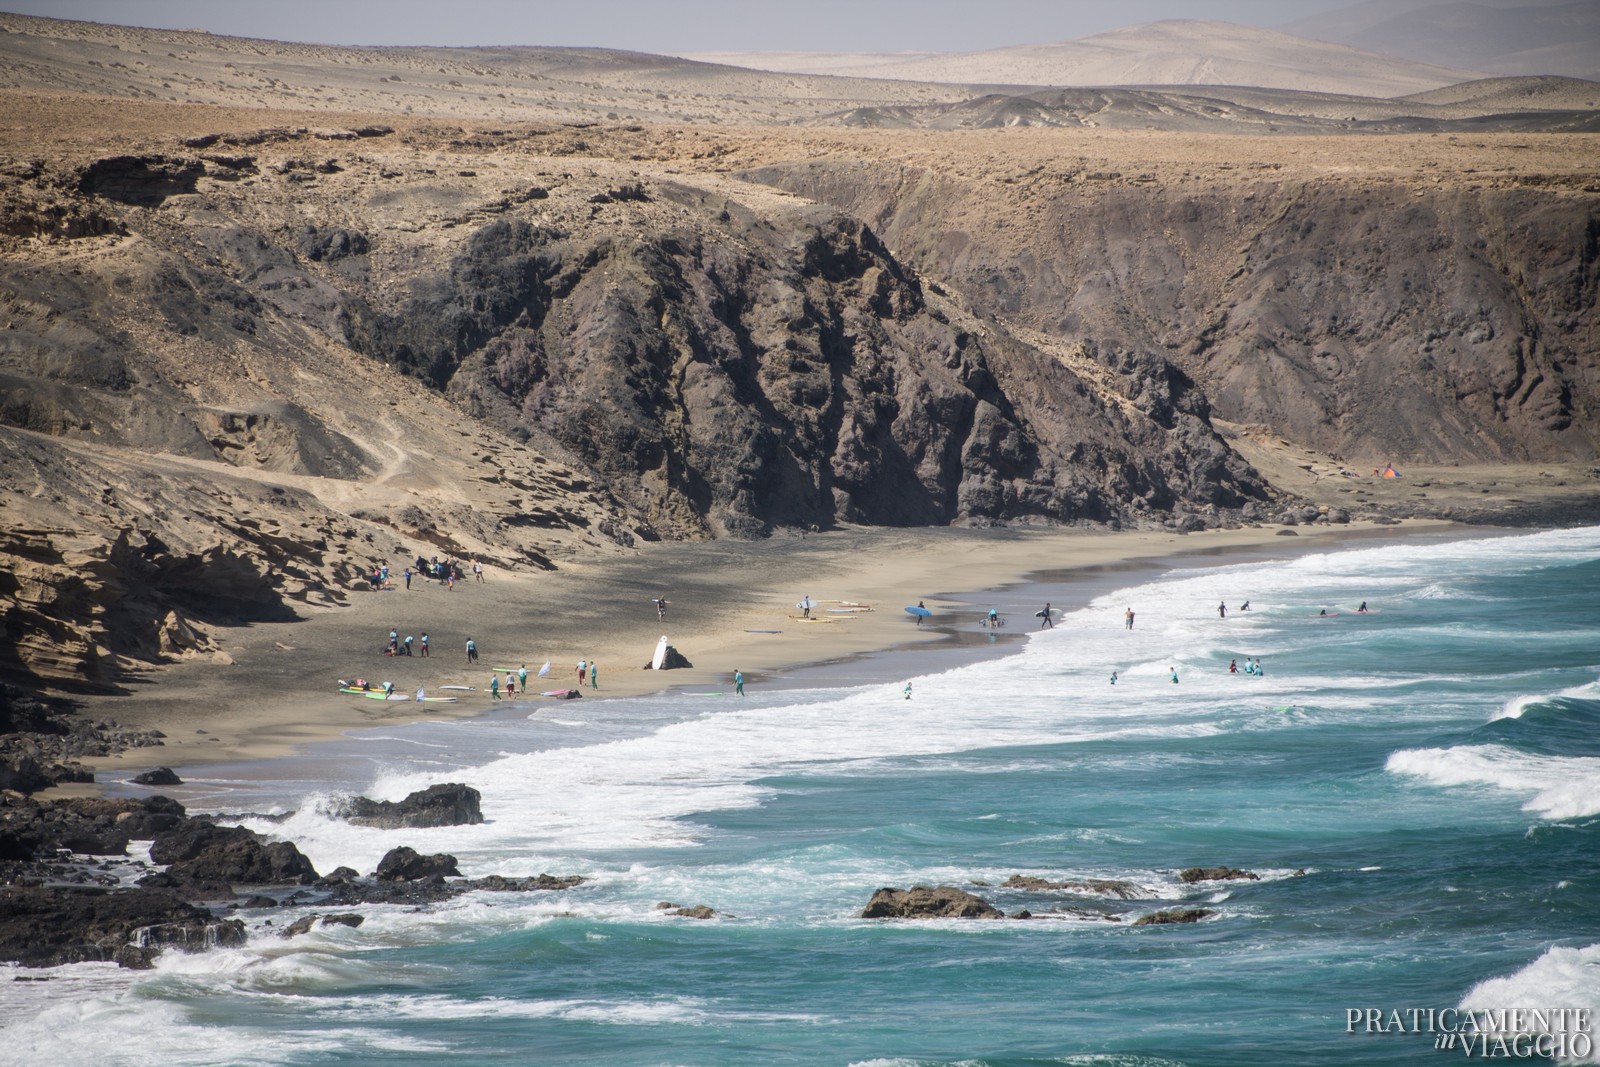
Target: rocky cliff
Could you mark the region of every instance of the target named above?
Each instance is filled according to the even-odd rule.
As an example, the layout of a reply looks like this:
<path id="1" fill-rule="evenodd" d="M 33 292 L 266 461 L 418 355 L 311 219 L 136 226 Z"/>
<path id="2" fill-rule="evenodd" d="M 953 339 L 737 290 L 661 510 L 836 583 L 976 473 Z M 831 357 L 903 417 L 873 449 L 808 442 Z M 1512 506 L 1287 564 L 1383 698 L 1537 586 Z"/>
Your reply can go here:
<path id="1" fill-rule="evenodd" d="M 979 308 L 1103 353 L 1130 350 L 1160 353 L 1192 377 L 1225 420 L 1264 425 L 1302 445 L 1377 463 L 1592 460 L 1600 443 L 1600 336 L 1594 331 L 1600 290 L 1600 197 L 1590 174 L 1561 171 L 1509 177 L 1470 170 L 1447 181 L 1433 160 L 1417 171 L 1354 178 L 1334 167 L 1280 175 L 1281 164 L 1257 164 L 1232 181 L 1197 183 L 1189 173 L 1098 170 L 1092 162 L 1039 158 L 1037 166 L 1003 180 L 891 163 L 803 162 L 757 170 L 752 176 L 863 216 L 911 265 L 955 280 Z"/>
<path id="2" fill-rule="evenodd" d="M 343 135 L 284 128 L 200 135 L 134 152 L 12 164 L 0 189 L 0 229 L 11 235 L 0 263 L 1 464 L 7 472 L 6 670 L 94 688 L 136 663 L 217 651 L 206 635 L 217 626 L 333 605 L 383 559 L 397 570 L 416 554 L 475 555 L 513 566 L 547 566 L 552 556 L 668 536 L 759 536 L 779 525 L 1117 521 L 1266 500 L 1266 486 L 1209 427 L 1207 402 L 1181 371 L 1151 352 L 1120 352 L 1109 380 L 1081 359 L 1022 341 L 901 263 L 859 219 L 718 177 L 654 175 L 591 160 L 580 173 L 551 163 L 586 147 L 578 130 L 468 136 L 458 129 L 373 127 Z"/>

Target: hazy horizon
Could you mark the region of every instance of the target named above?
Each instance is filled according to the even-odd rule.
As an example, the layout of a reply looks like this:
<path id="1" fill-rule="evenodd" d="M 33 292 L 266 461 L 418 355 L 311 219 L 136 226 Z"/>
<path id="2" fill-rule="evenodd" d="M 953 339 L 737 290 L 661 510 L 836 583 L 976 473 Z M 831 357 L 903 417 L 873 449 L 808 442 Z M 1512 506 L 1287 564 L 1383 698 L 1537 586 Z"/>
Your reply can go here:
<path id="1" fill-rule="evenodd" d="M 617 0 L 603 5 L 515 3 L 510 0 L 463 0 L 445 5 L 406 0 L 387 3 L 284 0 L 268 5 L 219 4 L 212 0 L 4 0 L 0 9 L 19 14 L 164 29 L 198 29 L 221 35 L 339 45 L 390 46 L 589 46 L 665 54 L 720 51 L 959 52 L 1067 40 L 1163 19 L 1206 19 L 1274 29 L 1305 17 L 1355 6 L 1348 0 L 1130 0 L 1112 5 L 1073 0 L 991 0 L 982 6 L 945 0 L 813 0 L 803 6 L 766 0 L 691 0 L 669 5 L 650 0 Z M 1490 6 L 1524 6 L 1528 0 L 1490 0 Z"/>

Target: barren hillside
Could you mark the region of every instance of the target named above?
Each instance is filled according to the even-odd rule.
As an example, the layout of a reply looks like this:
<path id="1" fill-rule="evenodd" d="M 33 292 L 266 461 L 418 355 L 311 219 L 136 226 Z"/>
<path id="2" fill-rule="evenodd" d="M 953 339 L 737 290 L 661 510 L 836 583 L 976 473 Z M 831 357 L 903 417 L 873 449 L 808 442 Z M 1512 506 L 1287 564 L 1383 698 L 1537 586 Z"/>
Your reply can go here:
<path id="1" fill-rule="evenodd" d="M 935 104 L 950 87 L 799 79 L 585 50 L 340 50 L 0 17 L 10 79 L 0 95 L 0 626 L 0 671 L 33 684 L 102 688 L 133 668 L 214 649 L 218 627 L 335 609 L 375 565 L 441 555 L 536 569 L 661 538 L 745 537 L 830 524 L 1097 523 L 1186 529 L 1266 519 L 1432 514 L 1539 522 L 1590 505 L 1600 367 L 1595 326 L 1600 161 L 1593 136 L 1536 132 L 1555 110 L 1516 133 L 1388 134 L 1378 101 L 1249 90 L 1106 96 L 1099 111 L 1142 121 L 959 125 L 959 129 L 848 129 L 841 116 Z M 1374 462 L 1535 463 L 1554 489 L 1534 500 L 1321 495 L 1299 454 L 1320 470 Z M 1530 88 L 1485 86 L 1406 106 L 1483 124 Z M 1035 94 L 966 100 L 969 114 L 1092 106 Z M 1284 137 L 1272 114 L 1315 136 Z"/>

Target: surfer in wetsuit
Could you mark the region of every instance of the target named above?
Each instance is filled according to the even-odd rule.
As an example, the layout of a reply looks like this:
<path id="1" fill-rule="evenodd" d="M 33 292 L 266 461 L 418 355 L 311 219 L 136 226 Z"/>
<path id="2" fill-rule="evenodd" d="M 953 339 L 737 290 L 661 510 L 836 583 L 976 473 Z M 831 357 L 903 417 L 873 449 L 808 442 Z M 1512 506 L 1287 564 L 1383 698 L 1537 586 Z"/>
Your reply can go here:
<path id="1" fill-rule="evenodd" d="M 1114 686 L 1118 680 L 1118 671 L 1112 670 L 1110 677 L 1110 684 Z"/>
<path id="2" fill-rule="evenodd" d="M 1363 601 L 1357 609 L 1357 613 L 1365 613 L 1369 611 L 1368 607 L 1367 602 Z"/>
<path id="3" fill-rule="evenodd" d="M 905 685 L 903 691 L 905 700 L 909 701 L 912 697 L 912 684 L 909 680 Z"/>
<path id="4" fill-rule="evenodd" d="M 1225 602 L 1219 602 L 1218 610 L 1220 618 L 1225 618 L 1227 611 Z"/>
<path id="5" fill-rule="evenodd" d="M 916 616 L 916 626 L 921 627 L 925 614 L 918 613 Z M 923 601 L 919 600 L 917 607 L 924 613 L 926 610 Z"/>
<path id="6" fill-rule="evenodd" d="M 1179 684 L 1179 678 L 1178 673 L 1175 667 L 1171 667 L 1171 677 L 1170 679 L 1173 684 Z"/>
<path id="7" fill-rule="evenodd" d="M 996 609 L 991 608 L 987 615 L 987 623 L 992 630 L 998 626 L 998 613 Z"/>
<path id="8" fill-rule="evenodd" d="M 1238 673 L 1238 666 L 1236 660 L 1231 660 L 1229 668 L 1229 673 L 1235 674 Z"/>
<path id="9" fill-rule="evenodd" d="M 1053 628 L 1053 622 L 1051 605 L 1048 601 L 1039 614 L 1041 621 L 1040 628 Z"/>

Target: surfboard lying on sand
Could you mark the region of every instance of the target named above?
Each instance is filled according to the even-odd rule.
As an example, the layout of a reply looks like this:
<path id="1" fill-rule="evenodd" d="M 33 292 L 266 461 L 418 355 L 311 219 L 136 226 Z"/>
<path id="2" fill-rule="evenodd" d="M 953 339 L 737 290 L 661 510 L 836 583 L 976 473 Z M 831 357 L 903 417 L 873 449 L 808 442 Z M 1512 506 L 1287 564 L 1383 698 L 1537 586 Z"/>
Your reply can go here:
<path id="1" fill-rule="evenodd" d="M 476 691 L 477 687 L 473 686 L 457 685 L 446 685 L 438 687 L 443 690 L 466 691 Z"/>
<path id="2" fill-rule="evenodd" d="M 784 632 L 779 629 L 746 629 L 746 633 L 769 634 L 776 634 Z"/>

